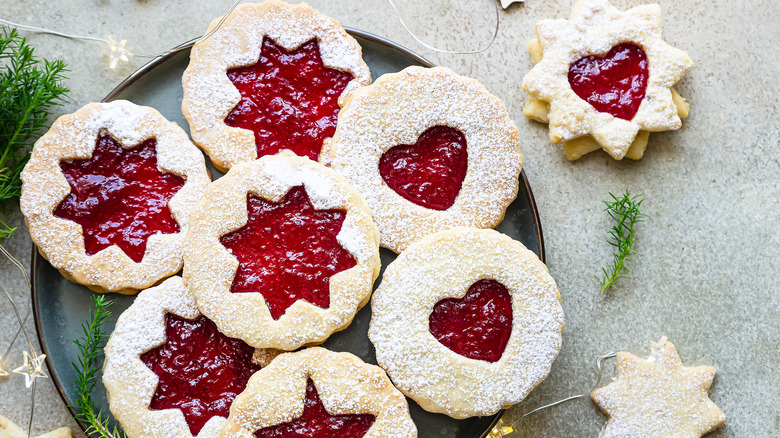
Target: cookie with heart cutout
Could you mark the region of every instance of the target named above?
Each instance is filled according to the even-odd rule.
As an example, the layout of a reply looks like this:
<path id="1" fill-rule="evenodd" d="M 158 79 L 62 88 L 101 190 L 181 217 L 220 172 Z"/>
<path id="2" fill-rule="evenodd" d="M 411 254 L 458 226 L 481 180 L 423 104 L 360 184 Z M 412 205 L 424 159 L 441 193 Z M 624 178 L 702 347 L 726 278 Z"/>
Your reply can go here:
<path id="1" fill-rule="evenodd" d="M 507 206 L 516 198 L 522 162 L 519 133 L 502 102 L 476 80 L 458 75 L 446 68 L 409 67 L 400 72 L 384 75 L 369 86 L 356 90 L 342 107 L 336 132 L 325 146 L 330 158 L 329 164 L 346 178 L 366 199 L 381 235 L 381 245 L 399 254 L 414 241 L 432 233 L 457 226 L 492 228 L 502 221 Z"/>
<path id="2" fill-rule="evenodd" d="M 427 236 L 413 244 L 386 268 L 382 281 L 372 298 L 372 316 L 368 336 L 375 347 L 377 360 L 400 390 L 430 412 L 443 413 L 455 418 L 491 415 L 524 399 L 547 375 L 561 347 L 563 316 L 558 289 L 543 263 L 520 243 L 496 231 L 459 227 Z"/>
<path id="3" fill-rule="evenodd" d="M 622 12 L 605 0 L 582 0 L 575 6 L 570 20 L 543 20 L 536 25 L 536 38 L 529 45 L 536 66 L 523 78 L 523 90 L 532 96 L 524 111 L 527 116 L 549 124 L 550 138 L 553 143 L 563 143 L 567 158 L 574 159 L 601 147 L 615 159 L 629 158 L 640 159 L 644 152 L 649 132 L 672 130 L 681 128 L 681 118 L 687 116 L 689 106 L 672 88 L 694 64 L 686 52 L 672 47 L 663 40 L 660 7 L 654 4 L 641 6 Z"/>

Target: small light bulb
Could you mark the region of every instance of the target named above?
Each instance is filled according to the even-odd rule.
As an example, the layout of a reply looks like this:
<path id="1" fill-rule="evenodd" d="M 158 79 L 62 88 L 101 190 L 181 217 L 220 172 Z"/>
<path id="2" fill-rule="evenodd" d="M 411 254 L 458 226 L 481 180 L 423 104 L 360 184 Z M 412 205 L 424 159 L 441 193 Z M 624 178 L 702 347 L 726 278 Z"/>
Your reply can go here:
<path id="1" fill-rule="evenodd" d="M 23 365 L 13 370 L 14 373 L 22 375 L 25 377 L 25 387 L 30 388 L 37 377 L 45 378 L 49 377 L 43 372 L 43 365 L 46 355 L 42 354 L 36 357 L 34 350 L 32 354 L 25 351 L 23 351 L 24 360 Z"/>
<path id="2" fill-rule="evenodd" d="M 128 62 L 133 55 L 126 47 L 127 40 L 125 39 L 119 40 L 115 39 L 113 35 L 108 35 L 109 56 L 109 69 L 115 70 L 122 63 Z"/>

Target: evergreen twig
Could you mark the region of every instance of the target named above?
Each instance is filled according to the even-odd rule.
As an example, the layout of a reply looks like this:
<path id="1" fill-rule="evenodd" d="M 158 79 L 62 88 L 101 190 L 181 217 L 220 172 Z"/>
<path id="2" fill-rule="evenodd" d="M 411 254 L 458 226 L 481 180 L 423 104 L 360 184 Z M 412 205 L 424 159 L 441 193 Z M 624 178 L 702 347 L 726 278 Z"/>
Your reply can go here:
<path id="1" fill-rule="evenodd" d="M 80 411 L 74 418 L 87 424 L 86 434 L 91 437 L 104 438 L 127 438 L 116 426 L 110 427 L 109 420 L 100 409 L 96 407 L 91 395 L 96 384 L 96 374 L 100 368 L 99 362 L 102 358 L 102 352 L 105 342 L 109 335 L 102 330 L 103 325 L 109 317 L 111 312 L 107 308 L 111 306 L 112 301 L 107 301 L 103 295 L 93 295 L 88 322 L 82 323 L 83 338 L 73 341 L 79 349 L 78 363 L 71 363 L 76 372 L 75 382 L 77 390 L 76 408 Z"/>
<path id="2" fill-rule="evenodd" d="M 43 129 L 53 107 L 62 104 L 69 90 L 62 85 L 64 73 L 68 71 L 64 62 L 60 60 L 51 61 L 37 58 L 34 54 L 34 50 L 23 37 L 19 36 L 17 31 L 0 25 L 0 203 L 17 198 L 21 195 L 21 173 L 29 158 L 34 137 Z M 13 229 L 0 220 L 3 231 L 0 235 L 0 242 L 11 235 Z"/>
<path id="3" fill-rule="evenodd" d="M 640 206 L 644 200 L 641 194 L 632 198 L 628 189 L 620 199 L 610 192 L 611 201 L 603 201 L 606 206 L 605 210 L 616 223 L 610 230 L 609 244 L 616 248 L 611 265 L 602 269 L 603 276 L 601 280 L 602 288 L 601 293 L 603 294 L 610 288 L 618 289 L 615 283 L 619 278 L 628 277 L 628 274 L 623 272 L 629 270 L 625 263 L 632 259 L 635 232 L 634 228 L 636 224 L 644 221 L 648 216 L 640 212 Z"/>

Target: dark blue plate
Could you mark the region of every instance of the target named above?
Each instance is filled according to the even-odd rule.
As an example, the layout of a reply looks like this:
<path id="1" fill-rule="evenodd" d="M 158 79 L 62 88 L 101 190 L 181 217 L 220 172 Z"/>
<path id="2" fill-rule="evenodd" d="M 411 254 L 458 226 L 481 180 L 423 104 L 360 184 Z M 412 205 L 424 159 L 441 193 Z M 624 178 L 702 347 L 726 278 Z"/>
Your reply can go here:
<path id="1" fill-rule="evenodd" d="M 35 322 L 41 344 L 52 378 L 62 398 L 75 416 L 76 412 L 72 406 L 75 401 L 74 370 L 70 363 L 77 361 L 78 352 L 72 340 L 82 337 L 80 325 L 87 320 L 90 306 L 90 290 L 67 280 L 34 250 L 32 256 L 33 302 Z M 188 63 L 191 41 L 164 55 L 154 59 L 125 80 L 106 97 L 105 101 L 124 99 L 142 105 L 154 107 L 168 119 L 177 123 L 188 131 L 188 125 L 181 112 L 182 91 L 181 76 Z M 508 209 L 504 220 L 496 229 L 520 241 L 544 260 L 544 252 L 541 226 L 530 186 L 523 172 L 520 179 L 518 196 Z M 455 420 L 445 415 L 428 413 L 409 399 L 411 414 L 419 430 L 419 438 L 473 438 L 486 436 L 501 415 Z M 398 71 L 410 65 L 433 66 L 430 62 L 397 44 L 377 36 L 353 29 L 347 29 L 362 45 L 364 58 L 375 78 L 385 73 Z M 369 363 L 376 364 L 374 349 L 367 336 L 371 312 L 369 305 L 358 313 L 353 322 L 346 330 L 334 334 L 323 346 L 331 350 L 352 352 Z M 112 331 L 118 315 L 133 303 L 134 296 L 113 295 L 112 318 L 105 324 L 105 330 Z M 93 396 L 98 405 L 105 413 L 109 413 L 104 386 L 98 381 Z M 383 268 L 396 257 L 392 252 L 382 249 L 381 257 Z M 210 166 L 213 178 L 218 178 L 222 174 Z"/>

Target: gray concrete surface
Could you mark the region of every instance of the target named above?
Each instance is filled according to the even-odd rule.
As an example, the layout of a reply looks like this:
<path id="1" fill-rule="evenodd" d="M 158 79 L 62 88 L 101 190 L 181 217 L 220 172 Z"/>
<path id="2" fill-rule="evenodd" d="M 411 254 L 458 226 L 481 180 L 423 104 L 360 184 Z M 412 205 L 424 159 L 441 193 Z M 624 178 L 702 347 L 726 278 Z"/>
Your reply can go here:
<path id="1" fill-rule="evenodd" d="M 527 173 L 540 208 L 550 271 L 559 284 L 567 320 L 563 348 L 548 379 L 505 417 L 509 421 L 539 405 L 588 390 L 594 381 L 596 357 L 616 349 L 642 353 L 648 344 L 665 334 L 676 345 L 685 365 L 715 365 L 718 373 L 710 396 L 727 415 L 727 424 L 711 437 L 780 437 L 780 386 L 777 365 L 780 361 L 780 246 L 780 124 L 778 120 L 780 13 L 772 0 L 707 1 L 699 0 L 662 0 L 666 38 L 672 45 L 688 51 L 697 64 L 677 87 L 692 105 L 691 115 L 678 132 L 653 134 L 644 160 L 616 162 L 600 151 L 570 164 L 557 146 L 548 143 L 546 127 L 523 118 L 521 80 L 531 64 L 525 46 L 538 19 L 567 16 L 572 1 L 529 0 L 500 14 L 501 28 L 494 46 L 479 55 L 447 55 L 431 52 L 416 44 L 399 26 L 386 0 L 318 0 L 310 3 L 345 24 L 398 41 L 434 61 L 480 80 L 506 103 L 521 132 Z M 36 0 L 18 1 L 0 0 L 0 18 L 77 33 L 126 38 L 132 51 L 155 53 L 199 35 L 210 20 L 228 7 L 230 0 Z M 99 100 L 145 59 L 135 58 L 132 65 L 118 72 L 108 71 L 99 44 L 25 33 L 40 55 L 63 58 L 70 66 L 71 101 L 59 113 L 69 112 L 88 102 Z M 639 227 L 630 279 L 620 280 L 620 289 L 601 296 L 596 276 L 611 254 L 605 239 L 609 224 L 601 203 L 610 193 L 627 190 L 644 196 L 649 221 Z M 606 418 L 586 399 L 535 414 L 517 425 L 517 437 L 595 437 Z M 469 23 L 432 5 L 449 6 L 450 0 L 418 2 L 395 0 L 408 6 L 409 19 L 424 13 L 427 36 L 459 47 L 488 33 L 489 9 L 474 13 Z M 34 435 L 65 425 L 76 427 L 50 381 L 43 381 L 37 395 Z M 0 413 L 22 424 L 29 413 L 29 396 L 20 377 L 0 380 Z M 31 244 L 14 205 L 2 216 L 21 228 L 7 246 L 27 265 Z M 15 323 L 8 303 L 0 299 L 0 349 L 6 346 Z M 27 298 L 20 279 L 8 263 L 1 263 L 0 278 L 13 289 L 18 303 Z M 623 9 L 642 3 L 636 0 L 614 0 Z"/>

